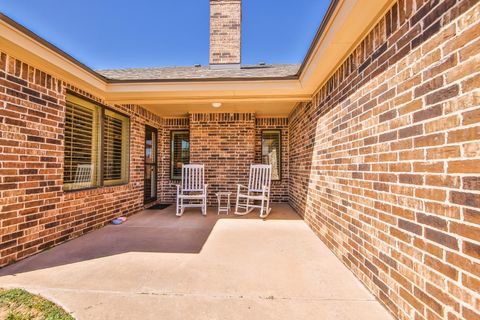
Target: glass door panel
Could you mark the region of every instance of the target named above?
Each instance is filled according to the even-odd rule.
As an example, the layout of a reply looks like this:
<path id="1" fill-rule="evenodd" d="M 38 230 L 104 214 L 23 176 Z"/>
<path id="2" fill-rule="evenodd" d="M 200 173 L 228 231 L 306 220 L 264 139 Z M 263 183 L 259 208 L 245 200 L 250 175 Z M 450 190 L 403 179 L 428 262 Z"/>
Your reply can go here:
<path id="1" fill-rule="evenodd" d="M 147 203 L 155 201 L 157 198 L 156 193 L 157 195 L 157 130 L 149 126 L 145 126 L 145 161 L 144 184 L 144 202 Z"/>

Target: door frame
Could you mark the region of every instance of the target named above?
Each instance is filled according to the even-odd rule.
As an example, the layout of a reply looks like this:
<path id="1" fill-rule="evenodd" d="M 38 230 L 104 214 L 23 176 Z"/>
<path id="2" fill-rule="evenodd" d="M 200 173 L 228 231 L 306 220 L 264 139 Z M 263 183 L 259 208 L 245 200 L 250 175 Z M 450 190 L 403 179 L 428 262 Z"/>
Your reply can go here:
<path id="1" fill-rule="evenodd" d="M 144 149 L 144 204 L 148 204 L 157 201 L 158 183 L 158 129 L 149 125 L 145 125 Z M 154 197 L 147 197 L 146 192 L 146 172 L 147 166 L 154 166 L 154 184 L 155 188 Z M 146 155 L 147 145 L 146 140 L 147 142 L 147 134 L 152 134 L 150 133 L 154 133 L 155 139 L 155 145 L 152 144 L 152 149 L 155 153 L 154 157 L 155 161 L 152 163 L 148 163 Z"/>

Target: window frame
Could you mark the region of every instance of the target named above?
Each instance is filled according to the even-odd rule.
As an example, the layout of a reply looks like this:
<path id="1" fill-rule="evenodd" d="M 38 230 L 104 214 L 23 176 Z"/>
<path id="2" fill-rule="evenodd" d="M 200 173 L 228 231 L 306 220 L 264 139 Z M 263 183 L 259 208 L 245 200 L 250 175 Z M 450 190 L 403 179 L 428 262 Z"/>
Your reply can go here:
<path id="1" fill-rule="evenodd" d="M 131 122 L 129 116 L 105 106 L 102 108 L 101 117 L 102 122 L 101 123 L 101 167 L 101 186 L 106 187 L 124 185 L 128 184 L 130 179 L 130 147 L 131 136 L 130 138 L 131 130 Z M 128 136 L 128 140 L 125 146 L 128 148 L 127 155 L 123 155 L 127 161 L 126 170 L 126 178 L 124 181 L 121 178 L 119 182 L 105 184 L 104 174 L 105 168 L 105 161 L 104 157 L 105 145 L 104 138 L 105 140 L 105 128 L 104 124 L 105 116 L 105 110 L 110 112 L 115 113 L 123 117 L 128 120 L 127 130 Z M 107 181 L 113 181 L 112 179 Z"/>
<path id="2" fill-rule="evenodd" d="M 188 149 L 189 155 L 189 160 L 190 158 L 191 151 L 190 144 L 190 130 L 188 129 L 177 129 L 175 130 L 171 130 L 170 133 L 169 148 L 170 146 L 170 166 L 169 164 L 170 170 L 170 174 L 169 176 L 171 181 L 177 181 L 181 180 L 181 176 L 177 177 L 176 178 L 173 174 L 173 165 L 174 155 L 173 142 L 173 138 L 175 133 L 187 132 L 188 133 L 189 145 L 189 151 Z"/>
<path id="3" fill-rule="evenodd" d="M 62 189 L 64 193 L 69 193 L 90 190 L 128 185 L 130 181 L 131 147 L 131 117 L 127 113 L 120 111 L 94 100 L 94 99 L 84 96 L 76 92 L 67 89 L 66 92 L 66 102 L 69 95 L 95 105 L 99 108 L 99 129 L 98 127 L 99 137 L 96 138 L 99 139 L 99 151 L 100 155 L 98 173 L 98 185 L 95 186 L 77 189 L 71 189 L 65 190 L 63 187 L 66 184 L 62 181 Z M 126 168 L 127 172 L 125 181 L 120 182 L 118 183 L 105 185 L 104 182 L 104 136 L 105 132 L 104 127 L 105 109 L 118 114 L 128 119 L 128 140 L 127 144 L 128 150 L 126 158 L 128 161 Z M 65 137 L 64 140 L 64 151 L 63 155 L 65 160 Z M 65 122 L 65 115 L 64 122 Z"/>
<path id="4" fill-rule="evenodd" d="M 93 180 L 92 182 L 92 186 L 83 187 L 79 188 L 65 189 L 65 186 L 74 185 L 76 182 L 71 182 L 65 183 L 67 158 L 67 150 L 66 146 L 67 136 L 66 126 L 67 120 L 67 110 L 65 109 L 64 123 L 64 131 L 63 136 L 64 140 L 63 161 L 63 190 L 66 192 L 81 190 L 86 190 L 98 188 L 101 184 L 100 177 L 101 174 L 99 166 L 101 162 L 100 145 L 101 143 L 100 138 L 101 108 L 96 104 L 95 104 L 90 101 L 86 101 L 88 105 L 83 105 L 81 104 L 83 100 L 80 97 L 74 96 L 71 97 L 75 98 L 70 101 L 66 100 L 65 108 L 68 108 L 68 104 L 76 105 L 93 111 L 94 115 L 96 118 L 97 127 L 92 126 L 92 133 L 96 131 L 96 136 L 92 136 L 92 140 L 96 140 L 96 147 L 97 151 L 96 154 L 93 154 L 93 143 L 90 149 L 92 157 L 92 162 L 95 163 L 94 174 L 92 176 Z M 81 101 L 74 101 L 79 100 Z"/>
<path id="5" fill-rule="evenodd" d="M 278 133 L 279 139 L 279 175 L 278 179 L 276 179 L 272 177 L 272 181 L 282 181 L 282 176 L 283 162 L 282 155 L 283 157 L 282 136 L 282 129 L 279 129 L 274 128 L 270 129 L 263 129 L 261 130 L 260 139 L 260 159 L 262 164 L 265 164 L 263 160 L 263 138 L 264 132 L 274 132 Z"/>

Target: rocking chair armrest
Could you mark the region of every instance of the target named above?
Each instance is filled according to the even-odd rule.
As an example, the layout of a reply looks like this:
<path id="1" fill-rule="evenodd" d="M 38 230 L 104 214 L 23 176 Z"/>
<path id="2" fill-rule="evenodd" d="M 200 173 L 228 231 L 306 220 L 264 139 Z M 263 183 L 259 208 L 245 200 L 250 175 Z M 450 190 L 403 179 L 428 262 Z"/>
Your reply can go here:
<path id="1" fill-rule="evenodd" d="M 248 189 L 248 187 L 244 185 L 240 184 L 237 184 L 238 189 L 242 188 L 247 189 Z"/>

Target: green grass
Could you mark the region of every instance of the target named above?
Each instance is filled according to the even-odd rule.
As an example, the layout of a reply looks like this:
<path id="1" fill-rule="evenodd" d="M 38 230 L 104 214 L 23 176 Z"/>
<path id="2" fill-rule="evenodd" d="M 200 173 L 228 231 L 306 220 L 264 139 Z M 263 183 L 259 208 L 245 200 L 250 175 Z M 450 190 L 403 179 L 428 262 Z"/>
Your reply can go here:
<path id="1" fill-rule="evenodd" d="M 37 295 L 34 295 L 22 289 L 14 289 L 6 290 L 0 289 L 0 319 L 13 320 L 75 320 L 72 316 L 55 304 Z"/>

